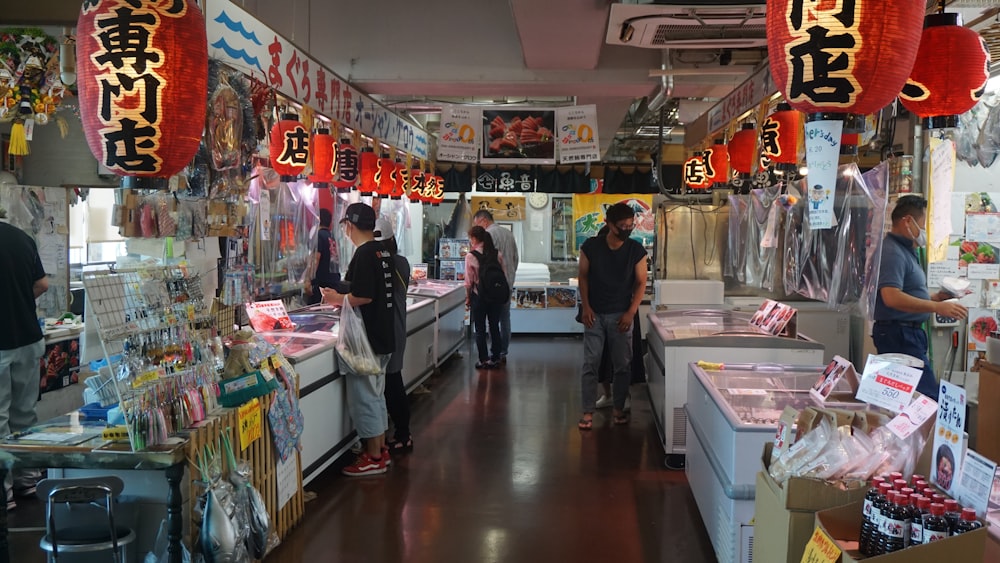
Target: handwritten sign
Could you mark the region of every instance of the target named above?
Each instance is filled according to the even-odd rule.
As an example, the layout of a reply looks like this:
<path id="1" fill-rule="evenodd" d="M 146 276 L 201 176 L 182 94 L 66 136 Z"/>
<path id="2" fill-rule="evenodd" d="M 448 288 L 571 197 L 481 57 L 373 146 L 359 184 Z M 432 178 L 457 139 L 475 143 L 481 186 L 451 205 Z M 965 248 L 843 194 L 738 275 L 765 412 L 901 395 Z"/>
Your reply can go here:
<path id="1" fill-rule="evenodd" d="M 930 287 L 941 287 L 942 280 L 947 277 L 959 277 L 959 265 L 957 260 L 948 260 L 930 263 L 928 264 L 927 273 L 927 285 Z"/>
<path id="2" fill-rule="evenodd" d="M 841 550 L 829 536 L 818 526 L 814 530 L 813 534 L 806 546 L 805 551 L 799 563 L 836 563 L 841 555 Z"/>
<path id="3" fill-rule="evenodd" d="M 255 398 L 250 401 L 242 405 L 238 409 L 238 421 L 241 451 L 245 450 L 249 445 L 262 436 L 262 411 L 259 399 Z"/>
<path id="4" fill-rule="evenodd" d="M 809 121 L 805 126 L 806 158 L 808 169 L 806 181 L 808 187 L 806 195 L 810 226 L 813 230 L 833 228 L 834 220 L 834 199 L 838 177 L 838 167 L 843 121 Z"/>
<path id="5" fill-rule="evenodd" d="M 952 496 L 956 496 L 956 489 L 961 471 L 964 429 L 967 397 L 964 389 L 943 380 L 940 384 L 938 414 L 934 433 L 933 454 L 930 481 Z"/>
<path id="6" fill-rule="evenodd" d="M 901 412 L 910 404 L 914 392 L 922 374 L 922 369 L 911 367 L 873 355 L 869 355 L 864 370 L 859 389 L 856 395 L 858 400 L 896 412 Z"/>

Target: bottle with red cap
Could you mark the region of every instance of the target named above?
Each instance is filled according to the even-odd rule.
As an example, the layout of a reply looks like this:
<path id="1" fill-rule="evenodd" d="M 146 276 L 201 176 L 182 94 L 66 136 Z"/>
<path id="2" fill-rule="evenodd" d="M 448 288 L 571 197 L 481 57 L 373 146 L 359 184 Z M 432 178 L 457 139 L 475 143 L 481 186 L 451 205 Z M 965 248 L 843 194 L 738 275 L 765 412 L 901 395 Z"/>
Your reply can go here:
<path id="1" fill-rule="evenodd" d="M 879 547 L 879 554 L 893 553 L 905 548 L 905 538 L 909 535 L 906 526 L 906 520 L 909 515 L 909 508 L 903 504 L 908 502 L 901 493 L 892 490 L 889 497 L 890 504 L 887 512 L 883 513 L 882 535 Z"/>
<path id="2" fill-rule="evenodd" d="M 982 527 L 982 523 L 977 520 L 975 509 L 967 507 L 962 509 L 960 519 L 954 528 L 953 535 L 957 535 L 975 530 Z"/>
<path id="3" fill-rule="evenodd" d="M 865 555 L 872 556 L 879 554 L 879 547 L 882 536 L 883 517 L 889 511 L 888 495 L 892 490 L 892 485 L 888 482 L 884 482 L 879 485 L 879 493 L 873 503 L 872 512 L 872 520 L 873 524 L 868 537 L 861 539 L 866 540 L 859 547 Z"/>
<path id="4" fill-rule="evenodd" d="M 931 503 L 929 498 L 919 495 L 913 495 L 910 502 L 915 502 L 916 511 L 911 526 L 910 545 L 920 545 L 923 541 L 923 521 L 929 513 L 929 509 Z"/>
<path id="5" fill-rule="evenodd" d="M 874 518 L 874 504 L 880 493 L 879 486 L 886 481 L 883 477 L 876 477 L 872 479 L 872 486 L 866 494 L 863 505 L 863 515 L 862 524 L 859 541 L 859 547 L 862 553 L 866 554 L 867 545 L 870 540 L 872 534 L 872 530 L 875 525 Z"/>
<path id="6" fill-rule="evenodd" d="M 943 504 L 939 503 L 932 503 L 930 506 L 930 514 L 924 519 L 922 539 L 922 543 L 926 544 L 945 539 L 949 537 L 950 531 L 949 525 L 944 516 L 945 509 Z"/>
<path id="7" fill-rule="evenodd" d="M 900 472 L 891 472 L 889 475 L 890 479 L 888 481 L 891 483 L 898 479 L 902 479 L 904 475 Z"/>
<path id="8" fill-rule="evenodd" d="M 924 475 L 918 474 L 914 474 L 912 475 L 911 476 L 910 481 L 913 485 L 913 488 L 917 489 L 916 485 L 917 481 L 923 480 L 926 481 L 926 477 Z"/>
<path id="9" fill-rule="evenodd" d="M 905 479 L 900 478 L 892 480 L 893 486 L 893 490 L 897 491 L 901 491 L 903 488 L 907 487 L 907 483 Z"/>
<path id="10" fill-rule="evenodd" d="M 911 489 L 907 487 L 903 489 L 900 499 L 900 503 L 902 504 L 906 514 L 904 532 L 904 546 L 907 547 L 911 544 L 912 529 L 914 520 L 920 516 L 917 506 L 917 499 L 918 495 Z"/>
<path id="11" fill-rule="evenodd" d="M 953 531 L 961 518 L 961 508 L 957 500 L 951 499 L 946 499 L 943 504 L 945 508 L 944 516 L 949 525 L 950 530 Z"/>
<path id="12" fill-rule="evenodd" d="M 922 493 L 929 486 L 928 482 L 924 479 L 915 479 L 911 482 L 913 483 L 912 487 L 914 490 Z"/>

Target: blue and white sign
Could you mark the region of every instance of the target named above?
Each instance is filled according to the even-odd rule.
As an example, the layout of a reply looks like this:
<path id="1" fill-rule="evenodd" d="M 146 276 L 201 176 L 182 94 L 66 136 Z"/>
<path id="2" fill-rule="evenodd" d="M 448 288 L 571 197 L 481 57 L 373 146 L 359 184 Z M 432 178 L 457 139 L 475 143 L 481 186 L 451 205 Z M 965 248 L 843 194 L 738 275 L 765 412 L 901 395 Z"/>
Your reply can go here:
<path id="1" fill-rule="evenodd" d="M 806 179 L 807 189 L 805 195 L 809 217 L 809 225 L 813 230 L 833 228 L 834 220 L 834 205 L 843 121 L 814 121 L 805 123 L 806 162 L 809 171 Z"/>

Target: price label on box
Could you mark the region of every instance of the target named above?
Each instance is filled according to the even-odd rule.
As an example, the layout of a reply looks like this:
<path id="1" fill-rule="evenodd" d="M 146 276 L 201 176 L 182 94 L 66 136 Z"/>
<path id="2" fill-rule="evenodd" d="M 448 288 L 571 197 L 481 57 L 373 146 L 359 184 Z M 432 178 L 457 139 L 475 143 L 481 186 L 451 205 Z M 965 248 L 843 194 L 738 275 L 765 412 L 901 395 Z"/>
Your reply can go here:
<path id="1" fill-rule="evenodd" d="M 897 413 L 902 411 L 910 404 L 914 392 L 922 374 L 922 370 L 893 362 L 873 355 L 869 355 L 856 398 L 864 402 L 890 410 Z"/>
<path id="2" fill-rule="evenodd" d="M 817 525 L 812 536 L 807 544 L 800 563 L 833 563 L 837 562 L 841 554 L 841 550 L 831 538 L 821 529 Z"/>

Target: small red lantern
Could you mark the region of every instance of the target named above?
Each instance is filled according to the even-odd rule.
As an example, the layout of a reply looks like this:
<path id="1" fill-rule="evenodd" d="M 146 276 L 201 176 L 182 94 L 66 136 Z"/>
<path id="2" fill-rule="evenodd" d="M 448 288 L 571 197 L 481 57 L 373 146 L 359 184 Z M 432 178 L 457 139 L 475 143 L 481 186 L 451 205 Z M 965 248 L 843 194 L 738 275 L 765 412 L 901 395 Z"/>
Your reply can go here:
<path id="1" fill-rule="evenodd" d="M 754 125 L 750 123 L 746 123 L 742 125 L 741 130 L 735 133 L 729 142 L 728 151 L 729 163 L 732 169 L 738 173 L 745 174 L 749 174 L 752 172 L 756 146 L 757 136 Z"/>
<path id="2" fill-rule="evenodd" d="M 377 192 L 378 185 L 375 176 L 378 170 L 379 158 L 371 148 L 366 147 L 361 149 L 359 160 L 360 160 L 360 180 L 358 190 L 363 194 L 369 195 Z"/>
<path id="3" fill-rule="evenodd" d="M 351 143 L 349 139 L 341 139 L 341 141 L 335 145 L 335 160 L 333 166 L 333 173 L 334 177 L 333 184 L 338 191 L 348 191 L 357 186 L 360 174 L 359 154 L 357 150 Z"/>
<path id="4" fill-rule="evenodd" d="M 382 153 L 377 163 L 374 181 L 377 194 L 383 197 L 388 197 L 392 192 L 395 186 L 395 181 L 393 175 L 395 171 L 395 162 L 388 153 Z"/>
<path id="5" fill-rule="evenodd" d="M 703 158 L 705 165 L 705 172 L 708 185 L 728 182 L 729 178 L 728 151 L 728 147 L 724 144 L 722 139 L 715 139 L 713 145 L 704 151 Z"/>
<path id="6" fill-rule="evenodd" d="M 334 178 L 335 158 L 335 142 L 333 137 L 329 133 L 329 129 L 321 127 L 313 137 L 311 143 L 313 162 L 313 174 L 308 177 L 310 181 L 323 187 L 332 182 Z"/>
<path id="7" fill-rule="evenodd" d="M 422 203 L 422 196 L 426 183 L 424 171 L 417 167 L 413 167 L 410 171 L 409 176 L 408 197 L 411 202 L 418 203 Z"/>
<path id="8" fill-rule="evenodd" d="M 427 199 L 432 206 L 438 206 L 444 201 L 444 180 L 442 176 L 435 175 L 431 176 L 432 180 L 429 184 L 425 191 Z"/>
<path id="9" fill-rule="evenodd" d="M 309 134 L 304 125 L 298 121 L 298 116 L 293 113 L 285 113 L 279 122 L 272 127 L 269 147 L 271 167 L 281 176 L 281 180 L 286 182 L 293 181 L 306 167 L 309 157 Z"/>
<path id="10" fill-rule="evenodd" d="M 76 29 L 77 78 L 80 115 L 89 148 L 100 163 L 118 175 L 166 178 L 175 175 L 191 162 L 201 144 L 207 105 L 208 56 L 205 21 L 196 3 L 189 0 L 175 0 L 171 2 L 136 2 L 125 0 L 90 0 L 83 2 Z"/>
<path id="11" fill-rule="evenodd" d="M 693 156 L 685 161 L 684 168 L 684 182 L 689 188 L 697 190 L 706 189 L 711 185 L 708 181 L 703 153 L 701 152 L 695 152 Z"/>
<path id="12" fill-rule="evenodd" d="M 767 39 L 771 76 L 791 106 L 805 113 L 840 113 L 871 114 L 887 106 L 899 93 L 913 69 L 920 38 L 922 17 L 925 12 L 925 0 L 846 0 L 842 1 L 768 0 L 767 5 Z"/>
<path id="13" fill-rule="evenodd" d="M 761 156 L 773 163 L 777 163 L 793 165 L 799 163 L 798 150 L 802 129 L 801 114 L 793 109 L 788 104 L 782 103 L 777 106 L 776 111 L 767 118 L 762 125 L 760 134 Z"/>
<path id="14" fill-rule="evenodd" d="M 396 200 L 402 199 L 403 196 L 406 195 L 406 187 L 408 186 L 409 170 L 403 162 L 398 158 L 395 163 L 395 167 L 393 179 L 393 189 L 390 194 L 390 198 Z"/>
<path id="15" fill-rule="evenodd" d="M 926 16 L 916 62 L 899 97 L 905 108 L 923 119 L 926 128 L 957 127 L 959 123 L 958 116 L 972 109 L 982 96 L 988 79 L 991 59 L 988 48 L 980 35 L 971 29 L 962 26 L 961 16 L 956 13 L 939 13 Z"/>

